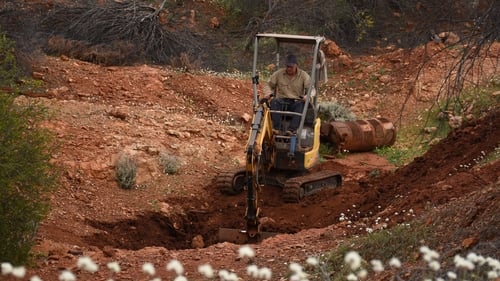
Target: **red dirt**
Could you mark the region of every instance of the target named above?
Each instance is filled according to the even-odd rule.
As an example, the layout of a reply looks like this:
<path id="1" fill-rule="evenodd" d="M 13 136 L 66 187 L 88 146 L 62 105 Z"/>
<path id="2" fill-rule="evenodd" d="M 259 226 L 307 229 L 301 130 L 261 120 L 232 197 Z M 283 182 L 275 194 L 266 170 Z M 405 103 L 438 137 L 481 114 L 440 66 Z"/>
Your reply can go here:
<path id="1" fill-rule="evenodd" d="M 53 210 L 41 226 L 37 238 L 37 267 L 29 270 L 29 275 L 37 274 L 45 280 L 56 280 L 62 269 L 72 269 L 80 280 L 106 280 L 110 276 L 105 269 L 92 275 L 74 268 L 79 255 L 89 255 L 103 267 L 107 262 L 118 261 L 123 270 L 113 278 L 120 280 L 145 280 L 147 276 L 140 269 L 145 261 L 153 262 L 158 268 L 158 276 L 173 280 L 174 274 L 163 267 L 172 259 L 178 259 L 185 266 L 188 280 L 201 280 L 196 266 L 209 262 L 214 268 L 233 270 L 244 277 L 248 260 L 236 258 L 239 245 L 216 242 L 218 227 L 244 228 L 245 195 L 222 196 L 212 181 L 219 172 L 242 164 L 248 124 L 241 116 L 251 113 L 251 81 L 200 74 L 181 73 L 160 66 L 104 67 L 63 57 L 46 57 L 33 67 L 49 86 L 49 91 L 41 97 L 20 96 L 18 102 L 41 102 L 54 112 L 54 117 L 44 125 L 56 134 L 60 142 L 60 150 L 52 160 L 64 170 L 60 189 L 52 195 Z M 409 165 L 397 169 L 383 158 L 373 153 L 354 153 L 322 163 L 318 168 L 340 171 L 345 179 L 342 187 L 317 193 L 296 204 L 282 203 L 279 188 L 265 187 L 260 194 L 260 203 L 265 221 L 264 229 L 283 233 L 253 246 L 256 251 L 255 263 L 273 269 L 273 281 L 285 278 L 288 264 L 294 262 L 303 263 L 308 256 L 333 249 L 352 234 L 365 234 L 370 229 L 378 229 L 419 218 L 437 224 L 447 248 L 461 247 L 463 239 L 474 237 L 476 242 L 471 246 L 498 243 L 499 214 L 498 191 L 500 170 L 498 160 L 481 165 L 481 158 L 498 150 L 500 115 L 497 110 L 478 120 L 465 124 Z M 377 99 L 357 95 L 354 108 L 359 116 L 373 112 L 377 115 L 395 118 L 405 97 L 394 90 L 401 85 L 395 82 L 383 87 L 394 87 L 392 91 L 377 93 Z M 121 151 L 129 151 L 138 161 L 137 185 L 131 191 L 119 188 L 114 175 L 114 163 Z M 160 171 L 157 158 L 163 150 L 180 157 L 182 165 L 178 173 L 169 176 Z M 413 99 L 412 111 L 430 104 L 421 100 Z M 359 58 L 375 65 L 387 60 Z M 466 215 L 450 210 L 460 210 L 460 206 L 467 206 Z M 453 221 L 459 230 L 443 226 Z M 438 214 L 428 215 L 434 209 L 444 210 Z M 335 97 L 342 101 L 352 98 L 339 95 Z M 348 79 L 347 74 L 341 74 L 338 79 Z M 202 244 L 194 237 L 202 235 Z M 486 253 L 498 255 L 494 249 Z M 438 67 L 429 71 L 443 71 Z M 331 88 L 338 81 L 330 81 Z"/>

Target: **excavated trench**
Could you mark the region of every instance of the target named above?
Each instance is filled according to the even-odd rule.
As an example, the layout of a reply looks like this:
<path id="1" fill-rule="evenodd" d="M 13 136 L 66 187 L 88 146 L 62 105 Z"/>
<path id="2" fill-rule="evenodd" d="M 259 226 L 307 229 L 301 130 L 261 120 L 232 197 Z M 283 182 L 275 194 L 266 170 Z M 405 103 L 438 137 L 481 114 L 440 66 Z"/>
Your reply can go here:
<path id="1" fill-rule="evenodd" d="M 140 215 L 133 219 L 110 222 L 87 220 L 87 224 L 101 231 L 85 238 L 86 242 L 100 248 L 109 247 L 134 250 L 152 246 L 164 247 L 168 249 L 185 249 L 208 246 L 219 242 L 218 233 L 220 228 L 244 229 L 246 223 L 244 217 L 246 197 L 244 193 L 234 196 L 223 195 L 216 190 L 214 185 L 206 188 L 212 190 L 214 199 L 210 205 L 204 204 L 196 200 L 190 201 L 185 198 L 168 199 L 165 203 L 171 206 L 176 205 L 176 212 L 169 213 L 159 212 L 148 212 Z M 283 203 L 281 196 L 281 188 L 267 185 L 259 194 L 261 199 L 260 204 L 263 219 L 261 220 L 263 231 L 279 233 L 295 233 L 304 229 L 325 227 L 339 222 L 339 218 L 342 213 L 349 215 L 353 221 L 369 215 L 368 208 L 361 208 L 351 207 L 358 205 L 363 198 L 359 195 L 343 195 L 339 188 L 349 188 L 349 182 L 337 189 L 326 190 L 310 196 L 299 203 Z"/>

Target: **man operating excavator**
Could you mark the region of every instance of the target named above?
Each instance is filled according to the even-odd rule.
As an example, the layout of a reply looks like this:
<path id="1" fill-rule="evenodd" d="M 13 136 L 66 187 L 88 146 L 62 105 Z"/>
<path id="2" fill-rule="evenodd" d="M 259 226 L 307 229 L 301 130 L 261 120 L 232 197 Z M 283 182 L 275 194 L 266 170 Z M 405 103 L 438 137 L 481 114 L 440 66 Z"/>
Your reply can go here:
<path id="1" fill-rule="evenodd" d="M 311 79 L 308 73 L 298 67 L 296 55 L 288 54 L 285 60 L 285 68 L 282 68 L 273 73 L 270 78 L 267 85 L 268 87 L 265 99 L 269 99 L 270 97 L 274 96 L 270 103 L 271 110 L 276 111 L 291 111 L 299 113 L 303 112 L 305 101 L 307 96 L 305 92 L 310 85 Z M 282 116 L 278 113 L 271 113 L 271 116 L 274 130 L 281 131 L 285 129 L 287 134 L 291 135 L 295 134 L 300 124 L 301 117 L 298 115 L 293 115 L 288 128 L 282 128 Z"/>

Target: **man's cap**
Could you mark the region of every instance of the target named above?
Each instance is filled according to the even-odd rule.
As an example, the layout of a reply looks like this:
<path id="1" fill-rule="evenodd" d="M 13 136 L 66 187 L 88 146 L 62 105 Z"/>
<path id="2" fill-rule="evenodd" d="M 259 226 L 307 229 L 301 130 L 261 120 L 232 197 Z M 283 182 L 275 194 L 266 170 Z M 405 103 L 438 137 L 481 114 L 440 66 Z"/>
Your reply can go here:
<path id="1" fill-rule="evenodd" d="M 285 60 L 285 65 L 289 66 L 293 66 L 293 65 L 297 64 L 297 59 L 295 55 L 291 54 L 287 55 L 287 56 Z"/>

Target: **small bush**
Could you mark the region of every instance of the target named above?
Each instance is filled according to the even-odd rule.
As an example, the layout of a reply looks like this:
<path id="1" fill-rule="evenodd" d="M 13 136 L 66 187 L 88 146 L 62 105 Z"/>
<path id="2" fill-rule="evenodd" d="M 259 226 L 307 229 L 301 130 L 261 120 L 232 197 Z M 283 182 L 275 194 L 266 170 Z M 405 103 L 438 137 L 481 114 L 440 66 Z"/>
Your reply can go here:
<path id="1" fill-rule="evenodd" d="M 162 168 L 162 172 L 166 174 L 173 174 L 177 173 L 177 172 L 180 167 L 180 162 L 178 158 L 174 155 L 173 155 L 168 152 L 164 151 L 159 154 L 159 163 Z"/>
<path id="2" fill-rule="evenodd" d="M 16 60 L 14 52 L 14 48 L 15 46 L 13 41 L 7 38 L 6 34 L 0 30 L 0 85 L 9 87 L 14 85 L 16 79 L 19 71 Z"/>
<path id="3" fill-rule="evenodd" d="M 39 127 L 39 122 L 46 117 L 46 110 L 40 106 L 32 105 L 22 107 L 15 104 L 13 94 L 0 92 L 0 235 L 1 239 L 0 248 L 0 261 L 8 260 L 14 263 L 23 263 L 28 260 L 30 251 L 34 241 L 34 236 L 40 222 L 45 216 L 49 208 L 49 194 L 56 186 L 57 174 L 55 168 L 50 162 L 52 152 L 54 148 L 52 144 L 52 137 L 49 132 Z"/>
<path id="4" fill-rule="evenodd" d="M 430 227 L 422 225 L 398 225 L 394 227 L 374 232 L 362 237 L 350 239 L 345 243 L 329 254 L 326 262 L 329 266 L 330 272 L 335 272 L 335 276 L 331 280 L 345 280 L 345 277 L 350 273 L 350 269 L 343 264 L 344 256 L 350 251 L 355 251 L 365 258 L 365 262 L 373 259 L 388 260 L 394 257 L 400 257 L 404 261 L 408 261 L 415 262 L 416 254 L 420 246 L 424 243 L 428 243 L 432 245 L 434 240 L 432 230 Z"/>
<path id="5" fill-rule="evenodd" d="M 115 167 L 116 177 L 121 188 L 130 189 L 134 186 L 136 177 L 137 170 L 137 166 L 136 161 L 133 156 L 128 153 L 123 152 L 119 156 L 116 162 Z"/>
<path id="6" fill-rule="evenodd" d="M 340 121 L 352 121 L 356 119 L 355 115 L 350 109 L 343 106 L 335 102 L 329 102 L 325 103 L 321 103 L 319 106 L 319 116 L 323 122 Z"/>

